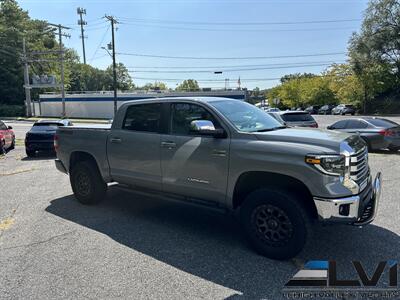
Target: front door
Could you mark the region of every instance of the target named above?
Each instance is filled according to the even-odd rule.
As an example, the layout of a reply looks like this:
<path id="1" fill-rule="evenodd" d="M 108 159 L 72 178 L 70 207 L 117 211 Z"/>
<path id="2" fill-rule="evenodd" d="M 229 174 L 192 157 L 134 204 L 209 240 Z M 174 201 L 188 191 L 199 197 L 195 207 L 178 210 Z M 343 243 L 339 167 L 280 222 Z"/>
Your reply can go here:
<path id="1" fill-rule="evenodd" d="M 211 120 L 216 128 L 221 126 L 219 121 L 204 107 L 197 104 L 179 102 L 181 103 L 171 103 L 170 112 L 170 129 L 169 134 L 165 134 L 161 136 L 161 160 L 163 191 L 199 199 L 224 202 L 226 192 L 228 172 L 228 165 L 230 138 L 215 138 L 211 136 L 199 136 L 193 135 L 190 131 L 190 123 L 194 120 Z"/>
<path id="2" fill-rule="evenodd" d="M 107 142 L 107 151 L 112 179 L 118 182 L 156 190 L 161 190 L 160 142 L 161 134 L 160 136 L 161 103 L 147 104 L 132 105 L 127 108 L 125 117 L 121 129 L 112 129 Z"/>

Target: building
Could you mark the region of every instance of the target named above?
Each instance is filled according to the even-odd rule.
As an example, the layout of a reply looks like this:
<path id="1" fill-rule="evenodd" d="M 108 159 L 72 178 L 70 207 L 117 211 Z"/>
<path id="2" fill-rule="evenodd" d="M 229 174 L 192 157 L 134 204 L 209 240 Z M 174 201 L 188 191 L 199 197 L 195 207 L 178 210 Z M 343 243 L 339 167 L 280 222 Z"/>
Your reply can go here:
<path id="1" fill-rule="evenodd" d="M 68 94 L 65 96 L 66 116 L 72 118 L 100 118 L 108 119 L 113 118 L 114 103 L 113 92 L 84 92 L 75 94 Z M 125 101 L 137 100 L 153 98 L 168 97 L 204 97 L 206 96 L 231 98 L 246 101 L 247 99 L 247 90 L 219 90 L 203 89 L 202 91 L 194 92 L 176 92 L 178 91 L 146 92 L 142 91 L 126 93 L 118 92 L 117 103 L 118 108 Z M 62 100 L 60 94 L 49 93 L 39 95 L 39 101 L 34 101 L 34 115 L 45 117 L 60 117 L 62 114 Z"/>

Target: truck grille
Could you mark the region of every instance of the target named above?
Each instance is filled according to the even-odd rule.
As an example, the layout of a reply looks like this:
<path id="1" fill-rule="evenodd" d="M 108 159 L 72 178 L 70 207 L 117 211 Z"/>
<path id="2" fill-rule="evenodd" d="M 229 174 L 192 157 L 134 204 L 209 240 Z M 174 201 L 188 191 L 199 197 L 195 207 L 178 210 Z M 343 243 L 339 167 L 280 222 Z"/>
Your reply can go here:
<path id="1" fill-rule="evenodd" d="M 355 154 L 351 156 L 350 167 L 350 178 L 356 182 L 360 187 L 360 190 L 363 190 L 367 184 L 370 173 L 368 162 L 368 152 L 367 147 L 365 147 Z"/>

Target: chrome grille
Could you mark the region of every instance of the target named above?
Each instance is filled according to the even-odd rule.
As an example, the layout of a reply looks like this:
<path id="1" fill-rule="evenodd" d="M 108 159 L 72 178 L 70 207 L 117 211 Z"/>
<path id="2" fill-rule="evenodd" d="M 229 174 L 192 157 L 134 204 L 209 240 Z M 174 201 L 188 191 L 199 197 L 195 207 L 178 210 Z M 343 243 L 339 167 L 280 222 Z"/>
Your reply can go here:
<path id="1" fill-rule="evenodd" d="M 366 147 L 365 147 L 355 154 L 351 156 L 350 165 L 350 178 L 356 182 L 360 187 L 360 191 L 361 190 L 366 186 L 369 176 L 370 172 L 368 162 L 368 151 Z"/>

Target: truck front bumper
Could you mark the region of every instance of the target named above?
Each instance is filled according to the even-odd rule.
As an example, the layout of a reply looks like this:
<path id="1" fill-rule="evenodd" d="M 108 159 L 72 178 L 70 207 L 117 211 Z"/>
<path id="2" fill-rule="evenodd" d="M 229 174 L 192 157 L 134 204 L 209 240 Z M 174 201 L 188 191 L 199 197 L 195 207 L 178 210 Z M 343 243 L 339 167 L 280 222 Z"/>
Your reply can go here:
<path id="1" fill-rule="evenodd" d="M 314 197 L 314 202 L 316 206 L 320 221 L 333 222 L 337 222 L 355 225 L 356 226 L 362 226 L 371 223 L 375 218 L 380 200 L 382 184 L 381 173 L 379 172 L 372 183 L 371 179 L 367 187 L 358 195 L 342 198 L 331 199 L 327 198 Z"/>

